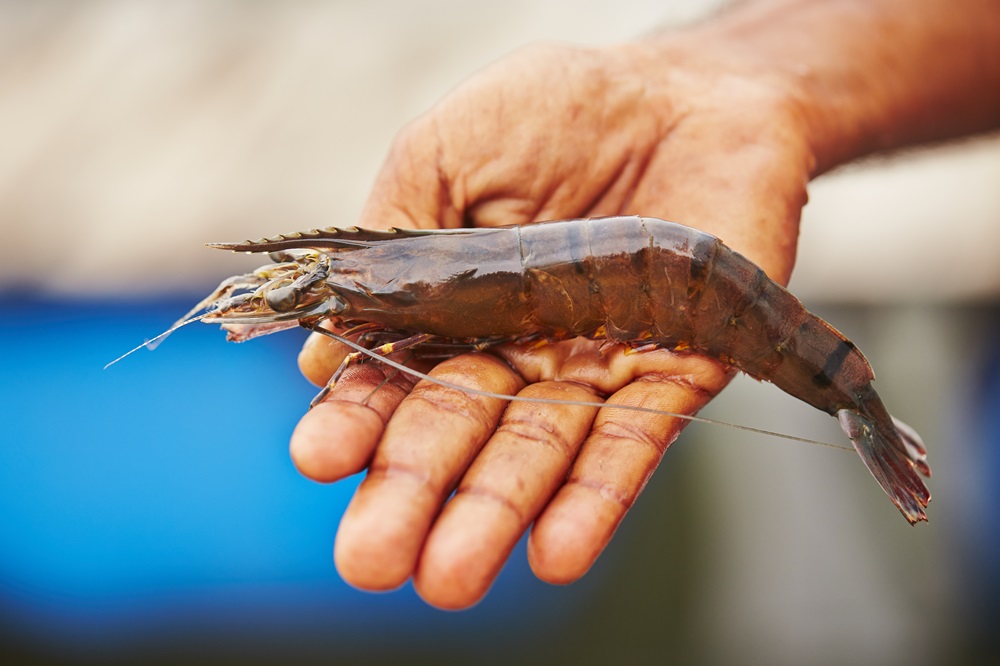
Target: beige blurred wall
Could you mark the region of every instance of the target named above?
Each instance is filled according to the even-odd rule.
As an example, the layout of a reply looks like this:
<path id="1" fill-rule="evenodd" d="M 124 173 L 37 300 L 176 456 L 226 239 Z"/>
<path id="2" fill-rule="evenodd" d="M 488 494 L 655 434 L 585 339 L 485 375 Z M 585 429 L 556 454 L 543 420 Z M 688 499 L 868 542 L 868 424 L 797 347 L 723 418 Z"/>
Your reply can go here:
<path id="1" fill-rule="evenodd" d="M 471 73 L 524 44 L 543 39 L 592 44 L 622 41 L 661 25 L 684 23 L 718 7 L 716 1 L 674 3 L 645 0 L 514 2 L 228 2 L 123 0 L 102 2 L 9 2 L 0 4 L 0 162 L 0 287 L 29 283 L 57 293 L 128 293 L 202 288 L 216 278 L 248 267 L 247 259 L 201 249 L 201 242 L 253 237 L 309 227 L 353 224 L 394 133 Z M 847 169 L 815 183 L 804 220 L 799 268 L 791 286 L 806 299 L 960 299 L 1000 294 L 1000 268 L 993 255 L 1000 239 L 1000 142 L 996 138 Z"/>
<path id="2" fill-rule="evenodd" d="M 872 158 L 817 179 L 809 188 L 810 202 L 804 211 L 797 266 L 790 287 L 805 300 L 841 301 L 876 304 L 887 301 L 904 301 L 914 303 L 995 302 L 1000 290 L 1000 135 L 995 134 L 952 144 L 915 150 L 887 158 Z"/>

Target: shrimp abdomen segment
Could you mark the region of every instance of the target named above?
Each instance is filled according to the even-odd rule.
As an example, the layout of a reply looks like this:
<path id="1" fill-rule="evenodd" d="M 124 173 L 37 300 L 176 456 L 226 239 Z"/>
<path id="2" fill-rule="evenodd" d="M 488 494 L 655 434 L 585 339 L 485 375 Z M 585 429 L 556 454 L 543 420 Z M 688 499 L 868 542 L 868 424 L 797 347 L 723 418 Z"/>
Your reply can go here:
<path id="1" fill-rule="evenodd" d="M 851 395 L 874 379 L 869 363 L 853 343 L 826 322 L 808 311 L 790 292 L 768 278 L 760 268 L 742 256 L 719 243 L 719 249 L 714 252 L 699 296 L 692 305 L 695 327 L 693 346 L 696 350 L 725 362 L 758 379 L 772 382 L 783 390 L 817 408 L 832 414 L 852 400 Z"/>
<path id="2" fill-rule="evenodd" d="M 825 321 L 806 310 L 800 301 L 743 257 L 721 245 L 712 257 L 699 298 L 692 303 L 696 322 L 692 348 L 723 361 L 760 380 L 769 381 L 791 395 L 836 417 L 877 482 L 911 524 L 926 519 L 925 509 L 931 495 L 916 472 L 929 476 L 925 449 L 914 432 L 891 417 L 872 385 L 874 375 L 868 362 L 852 342 Z"/>

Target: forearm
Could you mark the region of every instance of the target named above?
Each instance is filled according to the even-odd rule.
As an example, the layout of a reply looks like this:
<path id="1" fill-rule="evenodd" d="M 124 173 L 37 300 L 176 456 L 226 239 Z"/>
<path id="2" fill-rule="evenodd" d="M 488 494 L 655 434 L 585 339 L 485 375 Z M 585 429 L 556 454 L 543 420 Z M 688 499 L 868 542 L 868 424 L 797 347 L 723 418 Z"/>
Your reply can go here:
<path id="1" fill-rule="evenodd" d="M 707 58 L 736 61 L 744 71 L 765 73 L 788 90 L 795 103 L 815 159 L 813 175 L 873 152 L 1000 128 L 1000 1 L 987 0 L 764 0 L 740 5 L 704 24 L 676 33 L 654 37 L 656 41 L 698 50 Z"/>

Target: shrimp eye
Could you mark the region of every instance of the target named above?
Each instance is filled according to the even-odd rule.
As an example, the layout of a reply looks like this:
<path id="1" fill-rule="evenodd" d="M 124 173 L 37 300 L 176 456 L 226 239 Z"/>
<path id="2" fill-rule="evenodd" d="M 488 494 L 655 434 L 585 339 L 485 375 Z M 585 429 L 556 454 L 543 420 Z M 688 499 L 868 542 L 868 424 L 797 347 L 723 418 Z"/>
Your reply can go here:
<path id="1" fill-rule="evenodd" d="M 291 285 L 268 291 L 265 295 L 265 302 L 274 312 L 287 312 L 293 309 L 298 305 L 299 299 L 299 295 L 296 289 Z"/>

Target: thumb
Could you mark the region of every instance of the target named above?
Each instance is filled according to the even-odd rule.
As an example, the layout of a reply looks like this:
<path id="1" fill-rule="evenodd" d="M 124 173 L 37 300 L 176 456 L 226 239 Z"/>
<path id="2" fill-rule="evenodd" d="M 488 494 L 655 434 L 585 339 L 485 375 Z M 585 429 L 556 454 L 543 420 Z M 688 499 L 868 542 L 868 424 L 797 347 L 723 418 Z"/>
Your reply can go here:
<path id="1" fill-rule="evenodd" d="M 456 227 L 461 225 L 462 216 L 451 204 L 448 183 L 439 164 L 440 140 L 429 117 L 425 116 L 404 128 L 397 136 L 379 173 L 357 225 L 369 229 L 386 229 L 391 227 L 433 229 L 447 226 Z M 315 385 L 325 385 L 344 359 L 348 350 L 341 344 L 315 332 L 306 340 L 298 359 L 300 370 Z M 334 324 L 328 321 L 321 324 L 332 330 L 338 330 Z"/>
<path id="2" fill-rule="evenodd" d="M 442 142 L 432 117 L 428 114 L 407 125 L 397 135 L 379 172 L 358 223 L 359 228 L 384 229 L 392 227 L 430 229 L 459 227 L 462 223 L 462 212 L 452 202 L 450 179 L 441 165 Z"/>

